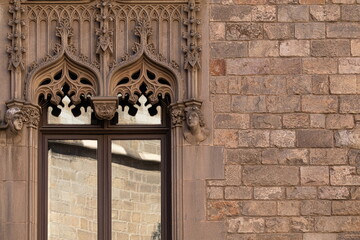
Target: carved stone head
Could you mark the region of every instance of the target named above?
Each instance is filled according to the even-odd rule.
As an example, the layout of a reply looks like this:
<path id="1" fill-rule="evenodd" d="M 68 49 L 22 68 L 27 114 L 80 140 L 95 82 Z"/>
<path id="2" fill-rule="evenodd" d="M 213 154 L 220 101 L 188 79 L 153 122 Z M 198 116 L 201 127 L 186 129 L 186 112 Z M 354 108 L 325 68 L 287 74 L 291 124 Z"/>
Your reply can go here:
<path id="1" fill-rule="evenodd" d="M 22 129 L 24 124 L 23 123 L 24 121 L 23 114 L 20 108 L 16 107 L 8 109 L 5 115 L 5 121 L 8 125 L 10 130 L 15 134 L 16 134 Z"/>
<path id="2" fill-rule="evenodd" d="M 200 127 L 204 127 L 205 123 L 204 122 L 203 116 L 198 106 L 190 106 L 185 108 L 186 120 L 186 122 L 189 128 L 194 128 L 198 126 Z"/>

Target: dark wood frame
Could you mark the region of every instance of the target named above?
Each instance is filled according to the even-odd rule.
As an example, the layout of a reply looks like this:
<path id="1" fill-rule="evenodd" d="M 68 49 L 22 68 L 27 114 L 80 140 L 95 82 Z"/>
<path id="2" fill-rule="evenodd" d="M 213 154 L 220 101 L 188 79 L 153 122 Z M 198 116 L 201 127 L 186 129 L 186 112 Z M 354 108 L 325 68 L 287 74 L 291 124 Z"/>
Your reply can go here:
<path id="1" fill-rule="evenodd" d="M 171 240 L 172 236 L 171 195 L 172 176 L 171 175 L 171 135 L 170 122 L 165 111 L 168 109 L 162 106 L 162 125 L 110 125 L 110 121 L 101 121 L 101 125 L 51 125 L 47 124 L 47 114 L 43 114 L 39 131 L 39 155 L 40 159 L 39 166 L 39 209 L 38 216 L 40 221 L 39 228 L 39 232 L 40 240 L 47 240 L 48 212 L 48 171 L 47 158 L 48 140 L 74 140 L 78 139 L 91 140 L 98 140 L 98 146 L 97 152 L 98 166 L 98 240 L 111 240 L 111 158 L 111 140 L 152 140 L 161 140 L 161 225 L 161 235 L 163 240 Z M 42 111 L 47 113 L 47 108 Z"/>

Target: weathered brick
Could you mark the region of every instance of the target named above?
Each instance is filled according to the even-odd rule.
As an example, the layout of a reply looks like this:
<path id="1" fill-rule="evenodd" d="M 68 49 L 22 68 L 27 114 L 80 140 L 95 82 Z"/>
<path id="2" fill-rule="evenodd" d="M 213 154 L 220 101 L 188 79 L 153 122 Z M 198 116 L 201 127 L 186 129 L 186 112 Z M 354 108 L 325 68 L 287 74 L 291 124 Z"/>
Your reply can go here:
<path id="1" fill-rule="evenodd" d="M 348 40 L 315 40 L 311 42 L 311 55 L 314 56 L 328 57 L 337 56 L 350 56 L 350 41 Z"/>
<path id="2" fill-rule="evenodd" d="M 340 113 L 360 113 L 360 104 L 358 104 L 360 100 L 360 96 L 358 95 L 349 95 L 347 96 L 340 96 Z"/>
<path id="3" fill-rule="evenodd" d="M 285 94 L 286 90 L 286 79 L 282 76 L 242 76 L 240 77 L 241 83 L 241 94 L 244 95 L 276 95 Z"/>
<path id="4" fill-rule="evenodd" d="M 304 58 L 303 61 L 303 69 L 304 73 L 309 74 L 332 74 L 337 73 L 338 66 L 337 59 L 329 58 Z"/>
<path id="5" fill-rule="evenodd" d="M 298 113 L 294 114 L 284 114 L 283 117 L 283 127 L 286 128 L 308 128 L 310 125 L 310 119 L 308 114 Z"/>
<path id="6" fill-rule="evenodd" d="M 266 5 L 261 5 L 254 7 L 252 10 L 252 21 L 268 22 L 272 22 L 276 20 L 276 6 Z"/>
<path id="7" fill-rule="evenodd" d="M 291 166 L 244 166 L 243 171 L 243 182 L 245 185 L 262 186 L 269 186 L 296 185 L 299 183 L 298 168 Z"/>
<path id="8" fill-rule="evenodd" d="M 306 200 L 301 202 L 301 215 L 321 215 L 319 216 L 331 215 L 331 201 L 319 200 Z"/>
<path id="9" fill-rule="evenodd" d="M 310 54 L 310 42 L 306 40 L 285 40 L 287 41 L 282 41 L 280 44 L 280 56 L 309 56 Z"/>
<path id="10" fill-rule="evenodd" d="M 210 20 L 215 21 L 251 21 L 251 17 L 252 7 L 248 6 L 242 6 L 238 5 L 238 6 L 235 5 L 229 6 L 213 5 L 211 9 L 210 18 Z"/>
<path id="11" fill-rule="evenodd" d="M 221 76 L 225 75 L 226 69 L 226 61 L 223 59 L 214 59 L 210 61 L 210 74 L 213 76 Z"/>
<path id="12" fill-rule="evenodd" d="M 266 101 L 265 96 L 238 96 L 234 95 L 236 96 L 232 96 L 232 100 L 231 107 L 234 112 L 252 112 L 250 113 L 257 112 L 266 112 Z"/>
<path id="13" fill-rule="evenodd" d="M 213 95 L 211 96 L 211 100 L 213 104 L 214 112 L 230 112 L 231 102 L 231 96 L 229 95 L 222 95 L 218 94 L 220 95 Z"/>
<path id="14" fill-rule="evenodd" d="M 285 74 L 299 74 L 301 70 L 300 59 L 292 58 L 249 58 L 251 59 L 245 58 L 238 59 L 226 59 L 226 66 L 227 74 L 242 75 L 267 74 L 276 74 L 280 75 Z"/>
<path id="15" fill-rule="evenodd" d="M 332 38 L 359 38 L 360 36 L 360 23 L 342 23 L 338 22 L 340 23 L 331 23 L 327 24 L 327 37 Z"/>
<path id="16" fill-rule="evenodd" d="M 295 38 L 300 39 L 321 39 L 325 38 L 325 23 L 296 23 L 295 26 Z"/>
<path id="17" fill-rule="evenodd" d="M 310 14 L 312 18 L 316 21 L 336 21 L 340 19 L 340 6 L 336 5 L 317 5 L 315 6 L 310 6 Z"/>
<path id="18" fill-rule="evenodd" d="M 211 48 L 210 55 L 211 53 L 211 58 L 219 59 L 224 58 L 228 58 L 247 57 L 248 55 L 248 44 L 245 42 L 214 42 L 211 44 Z"/>
<path id="19" fill-rule="evenodd" d="M 348 188 L 344 187 L 319 187 L 318 191 L 320 200 L 321 199 L 343 199 L 349 199 L 350 197 L 350 193 Z"/>
<path id="20" fill-rule="evenodd" d="M 210 40 L 213 41 L 220 41 L 225 40 L 225 23 L 223 22 L 210 22 Z"/>
<path id="21" fill-rule="evenodd" d="M 261 151 L 257 149 L 231 149 L 227 150 L 227 163 L 230 164 L 259 164 L 261 161 Z"/>
<path id="22" fill-rule="evenodd" d="M 239 133 L 239 147 L 269 147 L 270 141 L 270 132 L 267 130 L 240 130 Z"/>
<path id="23" fill-rule="evenodd" d="M 286 188 L 286 195 L 288 199 L 316 199 L 317 197 L 317 191 L 316 187 L 290 187 Z"/>
<path id="24" fill-rule="evenodd" d="M 278 41 L 270 40 L 255 40 L 248 43 L 250 44 L 249 49 L 249 56 L 252 57 L 275 57 L 279 56 L 279 43 Z"/>
<path id="25" fill-rule="evenodd" d="M 265 224 L 265 220 L 262 218 L 238 217 L 240 218 L 233 219 L 229 219 L 227 222 L 228 227 L 229 225 L 228 232 L 231 233 L 257 233 L 264 232 Z"/>
<path id="26" fill-rule="evenodd" d="M 278 215 L 285 216 L 296 216 L 300 215 L 300 206 L 301 202 L 299 201 L 278 201 Z"/>
<path id="27" fill-rule="evenodd" d="M 241 183 L 241 166 L 237 165 L 226 165 L 225 168 L 225 183 L 228 185 L 240 185 Z"/>
<path id="28" fill-rule="evenodd" d="M 339 61 L 339 73 L 342 74 L 360 73 L 360 58 L 340 58 Z"/>
<path id="29" fill-rule="evenodd" d="M 207 190 L 207 198 L 210 199 L 223 199 L 224 197 L 223 188 L 221 187 L 209 187 Z"/>
<path id="30" fill-rule="evenodd" d="M 290 218 L 290 231 L 293 232 L 313 232 L 314 230 L 314 226 L 315 222 L 313 218 L 307 217 L 294 217 Z"/>
<path id="31" fill-rule="evenodd" d="M 330 114 L 326 116 L 326 128 L 329 129 L 350 129 L 354 127 L 354 119 L 353 115 L 346 115 L 334 114 Z"/>
<path id="32" fill-rule="evenodd" d="M 242 114 L 230 113 L 228 114 L 216 114 L 215 117 L 214 121 L 215 125 L 215 128 L 233 128 L 244 129 L 248 129 L 250 124 L 250 116 L 247 114 Z"/>
<path id="33" fill-rule="evenodd" d="M 350 166 L 334 166 L 330 168 L 330 179 L 331 185 L 360 185 L 360 176 L 356 172 L 356 167 Z"/>
<path id="34" fill-rule="evenodd" d="M 357 76 L 355 75 L 334 75 L 330 76 L 330 92 L 333 94 L 356 94 L 357 92 Z"/>
<path id="35" fill-rule="evenodd" d="M 321 232 L 346 232 L 359 231 L 360 221 L 360 217 L 356 216 L 332 216 L 330 217 L 319 217 L 316 222 L 315 229 L 316 231 Z"/>
<path id="36" fill-rule="evenodd" d="M 265 23 L 264 26 L 264 32 L 268 39 L 279 39 L 277 40 L 289 39 L 293 38 L 294 34 L 293 33 L 294 25 L 289 23 Z"/>
<path id="37" fill-rule="evenodd" d="M 237 130 L 223 129 L 215 129 L 214 132 L 214 144 L 217 145 L 224 145 L 227 147 L 234 148 L 238 146 L 238 132 Z"/>
<path id="38" fill-rule="evenodd" d="M 276 202 L 274 201 L 245 201 L 241 203 L 241 211 L 243 215 L 248 216 L 269 216 L 276 215 L 277 213 Z"/>
<path id="39" fill-rule="evenodd" d="M 328 76 L 326 75 L 315 75 L 313 76 L 312 77 L 312 90 L 313 94 L 321 95 L 322 94 L 328 94 L 329 92 L 329 83 Z"/>
<path id="40" fill-rule="evenodd" d="M 310 164 L 315 165 L 337 165 L 346 164 L 347 162 L 347 150 L 345 149 L 334 148 L 331 148 L 327 149 L 310 149 Z"/>
<path id="41" fill-rule="evenodd" d="M 311 85 L 312 85 L 311 81 L 312 82 L 311 76 L 307 75 L 297 75 L 293 76 L 289 76 L 285 79 L 287 79 L 287 93 L 290 95 L 294 94 L 297 95 L 310 94 L 312 90 Z"/>
<path id="42" fill-rule="evenodd" d="M 309 7 L 307 6 L 288 6 L 280 5 L 278 8 L 278 21 L 281 22 L 305 22 L 309 21 Z"/>
<path id="43" fill-rule="evenodd" d="M 327 233 L 306 233 L 302 236 L 304 237 L 303 240 L 337 240 L 337 234 Z"/>
<path id="44" fill-rule="evenodd" d="M 285 190 L 283 188 L 279 187 L 255 187 L 254 190 L 254 198 L 257 199 L 279 199 L 283 199 L 285 194 Z"/>
<path id="45" fill-rule="evenodd" d="M 324 130 L 297 130 L 296 135 L 296 146 L 299 147 L 332 147 L 334 144 L 333 135 L 332 131 Z"/>
<path id="46" fill-rule="evenodd" d="M 360 201 L 333 201 L 332 204 L 332 211 L 333 215 L 360 215 Z"/>
<path id="47" fill-rule="evenodd" d="M 282 125 L 281 120 L 281 116 L 279 115 L 261 114 L 252 114 L 251 119 L 252 127 L 255 128 L 274 129 L 282 128 L 281 127 Z"/>
<path id="48" fill-rule="evenodd" d="M 235 216 L 240 214 L 240 208 L 238 202 L 234 201 L 209 201 L 208 204 L 208 220 L 213 220 L 217 221 L 222 220 L 227 216 Z"/>
<path id="49" fill-rule="evenodd" d="M 307 95 L 302 97 L 302 109 L 304 112 L 317 113 L 333 113 L 337 112 L 338 106 L 338 98 L 335 96 L 329 96 L 311 95 Z"/>
<path id="50" fill-rule="evenodd" d="M 210 79 L 210 92 L 214 94 L 219 93 L 226 93 L 228 92 L 228 88 L 229 82 L 227 77 L 223 76 L 212 76 Z"/>
<path id="51" fill-rule="evenodd" d="M 329 168 L 326 166 L 305 166 L 300 168 L 301 182 L 302 185 L 325 185 L 329 184 Z"/>
<path id="52" fill-rule="evenodd" d="M 261 24 L 257 23 L 227 23 L 225 26 L 225 36 L 226 40 L 230 41 L 237 40 L 246 40 L 263 39 L 263 27 Z"/>
<path id="53" fill-rule="evenodd" d="M 225 187 L 225 199 L 236 199 L 240 200 L 245 199 L 251 199 L 252 197 L 252 191 L 253 191 L 251 187 Z"/>
<path id="54" fill-rule="evenodd" d="M 294 131 L 286 130 L 272 130 L 270 134 L 270 145 L 274 147 L 280 147 L 278 148 L 285 147 L 294 147 L 295 145 L 295 133 Z"/>
<path id="55" fill-rule="evenodd" d="M 290 220 L 289 218 L 279 217 L 273 217 L 271 218 L 266 218 L 265 221 L 265 231 L 269 233 L 284 232 L 289 232 L 290 230 Z"/>
<path id="56" fill-rule="evenodd" d="M 286 95 L 284 96 L 267 96 L 266 99 L 267 110 L 270 112 L 281 113 L 291 112 L 295 112 L 300 111 L 300 96 L 292 95 Z"/>
<path id="57" fill-rule="evenodd" d="M 358 39 L 354 39 L 352 40 L 351 41 L 351 55 L 354 56 L 360 56 L 360 40 Z"/>
<path id="58" fill-rule="evenodd" d="M 310 126 L 313 128 L 325 128 L 325 115 L 323 114 L 311 114 L 310 117 Z"/>

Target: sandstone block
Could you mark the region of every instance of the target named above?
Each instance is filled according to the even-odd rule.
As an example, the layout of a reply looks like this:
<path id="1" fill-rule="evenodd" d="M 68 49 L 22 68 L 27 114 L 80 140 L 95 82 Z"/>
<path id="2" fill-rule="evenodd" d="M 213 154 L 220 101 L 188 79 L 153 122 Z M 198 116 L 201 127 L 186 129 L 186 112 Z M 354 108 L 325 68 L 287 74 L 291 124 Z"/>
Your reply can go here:
<path id="1" fill-rule="evenodd" d="M 308 128 L 310 125 L 310 119 L 308 114 L 299 113 L 297 114 L 284 114 L 283 117 L 283 124 L 284 128 Z"/>
<path id="2" fill-rule="evenodd" d="M 215 123 L 215 128 L 231 128 L 244 129 L 248 129 L 250 124 L 250 116 L 247 114 L 239 114 L 233 113 L 235 114 L 228 113 L 230 114 L 216 114 L 215 117 L 214 121 Z"/>
<path id="3" fill-rule="evenodd" d="M 358 175 L 356 171 L 356 167 L 350 166 L 334 166 L 330 168 L 330 179 L 331 185 L 360 185 L 360 175 Z"/>
<path id="4" fill-rule="evenodd" d="M 241 183 L 241 166 L 237 165 L 226 165 L 225 168 L 225 183 L 228 185 L 240 185 Z"/>
<path id="5" fill-rule="evenodd" d="M 296 185 L 299 183 L 298 168 L 291 166 L 244 166 L 243 173 L 243 181 L 244 185 L 263 186 L 267 186 L 271 185 L 275 186 L 290 185 Z"/>
<path id="6" fill-rule="evenodd" d="M 281 120 L 281 116 L 279 115 L 261 114 L 253 114 L 251 117 L 251 121 L 253 129 L 254 128 L 275 129 L 281 128 L 282 125 Z"/>
<path id="7" fill-rule="evenodd" d="M 286 40 L 280 43 L 280 56 L 309 56 L 310 54 L 310 42 L 306 40 Z"/>
<path id="8" fill-rule="evenodd" d="M 226 40 L 230 41 L 245 40 L 263 39 L 263 27 L 261 24 L 257 23 L 227 23 L 225 26 L 225 36 Z"/>
<path id="9" fill-rule="evenodd" d="M 262 164 L 278 164 L 278 155 L 279 149 L 273 148 L 269 148 L 271 149 L 266 149 L 263 151 L 262 152 Z"/>
<path id="10" fill-rule="evenodd" d="M 360 200 L 360 187 L 351 187 L 350 189 L 351 199 Z"/>
<path id="11" fill-rule="evenodd" d="M 275 215 L 277 214 L 276 201 L 245 201 L 241 203 L 241 211 L 243 215 L 248 216 L 270 216 Z"/>
<path id="12" fill-rule="evenodd" d="M 304 112 L 317 113 L 333 113 L 337 112 L 338 106 L 338 98 L 335 96 L 329 96 L 311 95 L 307 95 L 302 97 L 302 109 Z"/>
<path id="13" fill-rule="evenodd" d="M 347 96 L 340 96 L 340 113 L 360 113 L 360 105 L 358 104 L 360 99 L 360 96 L 356 95 L 349 95 Z"/>
<path id="14" fill-rule="evenodd" d="M 229 93 L 234 94 L 239 94 L 241 93 L 242 85 L 242 79 L 240 77 L 236 77 L 232 76 L 234 77 L 228 77 L 229 81 Z"/>
<path id="15" fill-rule="evenodd" d="M 249 49 L 249 56 L 252 57 L 275 57 L 279 56 L 279 43 L 278 41 L 270 40 L 255 40 L 248 43 L 250 44 Z"/>
<path id="16" fill-rule="evenodd" d="M 211 50 L 210 52 L 211 58 L 217 59 L 226 58 L 230 58 L 247 57 L 248 55 L 248 44 L 245 42 L 213 42 L 211 45 Z"/>
<path id="17" fill-rule="evenodd" d="M 290 228 L 291 232 L 313 232 L 315 223 L 314 219 L 309 217 L 294 217 L 290 218 Z"/>
<path id="18" fill-rule="evenodd" d="M 322 199 L 344 199 L 349 199 L 350 195 L 349 189 L 345 187 L 319 187 L 318 191 L 319 193 L 319 198 Z"/>
<path id="19" fill-rule="evenodd" d="M 273 148 L 275 149 L 267 149 L 262 152 L 262 163 L 265 164 L 276 164 L 278 163 L 284 165 L 303 165 L 308 163 L 309 155 L 308 150 L 304 149 L 277 149 Z"/>
<path id="20" fill-rule="evenodd" d="M 226 61 L 223 59 L 214 59 L 210 61 L 210 74 L 213 76 L 224 76 L 226 71 Z"/>
<path id="21" fill-rule="evenodd" d="M 213 41 L 220 41 L 225 40 L 225 23 L 223 22 L 210 22 L 210 40 Z"/>
<path id="22" fill-rule="evenodd" d="M 265 219 L 265 231 L 269 233 L 288 232 L 290 231 L 290 220 L 289 218 L 277 217 L 272 217 L 274 218 L 269 218 Z"/>
<path id="23" fill-rule="evenodd" d="M 330 217 L 319 217 L 316 222 L 315 229 L 316 231 L 321 232 L 346 232 L 359 231 L 360 221 L 360 217 L 356 216 L 332 216 Z"/>
<path id="24" fill-rule="evenodd" d="M 339 73 L 344 74 L 356 74 L 360 73 L 360 58 L 340 58 L 339 61 Z"/>
<path id="25" fill-rule="evenodd" d="M 315 40 L 311 42 L 311 55 L 314 56 L 328 57 L 337 56 L 350 56 L 350 41 L 348 40 Z"/>
<path id="26" fill-rule="evenodd" d="M 254 190 L 254 198 L 256 199 L 260 199 L 264 200 L 265 198 L 266 200 L 273 199 L 271 200 L 278 199 L 283 199 L 285 194 L 285 190 L 283 188 L 279 187 L 255 187 Z"/>
<path id="27" fill-rule="evenodd" d="M 310 126 L 313 128 L 325 128 L 325 115 L 323 114 L 311 114 L 310 117 Z"/>
<path id="28" fill-rule="evenodd" d="M 325 23 L 296 23 L 295 26 L 295 38 L 300 39 L 321 39 L 325 38 Z"/>
<path id="29" fill-rule="evenodd" d="M 213 220 L 218 221 L 223 219 L 227 216 L 235 216 L 240 214 L 240 208 L 238 202 L 234 201 L 209 201 L 208 204 L 208 220 Z"/>
<path id="30" fill-rule="evenodd" d="M 311 215 L 318 215 L 320 216 L 331 215 L 331 201 L 319 200 L 306 200 L 301 202 L 301 215 L 306 215 L 304 216 Z"/>
<path id="31" fill-rule="evenodd" d="M 306 233 L 302 236 L 304 237 L 303 240 L 337 240 L 337 234 L 327 233 Z"/>
<path id="32" fill-rule="evenodd" d="M 359 13 L 360 9 L 360 6 L 354 5 L 350 5 L 346 6 L 342 6 L 341 10 L 342 20 L 347 21 L 354 21 L 352 22 L 360 21 L 360 17 L 358 13 Z"/>
<path id="33" fill-rule="evenodd" d="M 299 147 L 313 147 L 311 148 L 318 147 L 332 147 L 334 144 L 333 135 L 332 131 L 324 130 L 297 130 L 296 135 L 296 146 Z"/>
<path id="34" fill-rule="evenodd" d="M 303 59 L 303 72 L 307 74 L 332 74 L 337 73 L 338 63 L 337 65 L 337 60 L 332 58 L 307 58 Z"/>
<path id="35" fill-rule="evenodd" d="M 235 4 L 242 5 L 263 5 L 267 3 L 267 0 L 233 0 L 234 5 Z"/>
<path id="36" fill-rule="evenodd" d="M 285 94 L 286 92 L 286 79 L 282 76 L 242 76 L 241 78 L 240 76 L 241 84 L 241 93 L 244 95 L 276 95 Z"/>
<path id="37" fill-rule="evenodd" d="M 237 130 L 227 129 L 215 129 L 214 132 L 214 145 L 224 145 L 225 147 L 234 148 L 238 146 L 238 132 Z"/>
<path id="38" fill-rule="evenodd" d="M 310 94 L 312 91 L 311 87 L 312 83 L 311 84 L 312 81 L 311 76 L 305 75 L 297 75 L 295 76 L 289 76 L 285 79 L 287 79 L 287 93 L 290 95 L 294 94 L 295 95 L 299 95 Z"/>
<path id="39" fill-rule="evenodd" d="M 230 112 L 231 102 L 231 96 L 229 95 L 222 95 L 218 94 L 220 95 L 211 95 L 211 100 L 213 104 L 214 112 Z"/>
<path id="40" fill-rule="evenodd" d="M 360 150 L 356 149 L 350 149 L 348 152 L 348 158 L 349 164 L 355 166 L 359 167 L 360 165 Z"/>
<path id="41" fill-rule="evenodd" d="M 296 216 L 300 215 L 300 207 L 301 202 L 299 201 L 278 201 L 278 215 L 285 216 Z"/>
<path id="42" fill-rule="evenodd" d="M 356 0 L 333 0 L 331 1 L 335 4 L 355 4 L 356 2 Z"/>
<path id="43" fill-rule="evenodd" d="M 213 76 L 211 77 L 210 78 L 210 93 L 215 94 L 219 94 L 226 93 L 228 92 L 228 88 L 229 82 L 228 78 L 224 76 Z"/>
<path id="44" fill-rule="evenodd" d="M 327 26 L 327 37 L 332 38 L 359 38 L 360 36 L 360 23 L 343 23 L 337 22 L 339 23 L 329 23 Z"/>
<path id="45" fill-rule="evenodd" d="M 270 132 L 267 130 L 240 130 L 239 133 L 239 142 L 238 146 L 241 147 L 269 147 L 270 141 Z"/>
<path id="46" fill-rule="evenodd" d="M 329 168 L 326 166 L 305 166 L 300 168 L 301 182 L 302 185 L 328 185 L 329 183 Z"/>
<path id="47" fill-rule="evenodd" d="M 228 231 L 230 233 L 257 233 L 264 232 L 265 224 L 265 220 L 262 218 L 238 217 L 240 218 L 233 219 L 229 219 L 227 222 L 228 226 L 229 226 Z"/>
<path id="48" fill-rule="evenodd" d="M 350 129 L 354 127 L 354 119 L 353 115 L 346 115 L 334 114 L 330 114 L 326 116 L 326 125 L 327 129 Z"/>
<path id="49" fill-rule="evenodd" d="M 222 192 L 224 192 L 222 187 L 209 187 L 207 192 L 207 198 L 210 199 L 223 199 L 224 197 L 224 193 Z"/>
<path id="50" fill-rule="evenodd" d="M 305 22 L 309 21 L 309 10 L 308 6 L 292 6 L 280 5 L 278 8 L 278 21 L 281 22 Z"/>
<path id="51" fill-rule="evenodd" d="M 288 199 L 316 199 L 317 195 L 317 191 L 316 187 L 290 187 L 286 188 L 286 194 Z"/>
<path id="52" fill-rule="evenodd" d="M 227 150 L 227 163 L 230 164 L 257 164 L 261 163 L 261 151 L 257 149 L 231 149 Z"/>
<path id="53" fill-rule="evenodd" d="M 329 80 L 327 75 L 316 75 L 312 76 L 312 90 L 313 94 L 321 95 L 322 94 L 328 94 L 329 92 Z"/>
<path id="54" fill-rule="evenodd" d="M 336 5 L 318 5 L 314 6 L 310 6 L 310 14 L 313 19 L 315 19 L 315 21 L 336 21 L 340 19 L 340 6 Z"/>
<path id="55" fill-rule="evenodd" d="M 264 26 L 264 32 L 268 39 L 279 39 L 277 40 L 289 39 L 293 38 L 294 34 L 293 33 L 294 25 L 289 23 L 265 23 Z"/>
<path id="56" fill-rule="evenodd" d="M 358 39 L 354 39 L 352 40 L 351 41 L 351 55 L 354 56 L 360 56 L 360 40 Z"/>
<path id="57" fill-rule="evenodd" d="M 356 94 L 357 92 L 357 79 L 356 75 L 334 75 L 330 76 L 330 92 L 333 94 Z"/>
<path id="58" fill-rule="evenodd" d="M 264 234 L 235 234 L 229 235 L 229 236 L 228 240 L 303 240 L 302 238 L 302 234 L 300 233 L 266 233 Z M 294 0 L 272 0 L 270 1 L 279 2 L 292 1 Z"/>
<path id="59" fill-rule="evenodd" d="M 225 187 L 225 199 L 236 199 L 240 200 L 245 199 L 251 199 L 252 197 L 252 191 L 253 191 L 251 187 Z"/>
<path id="60" fill-rule="evenodd" d="M 300 111 L 300 96 L 292 95 L 286 95 L 284 96 L 267 96 L 266 99 L 267 110 L 270 112 L 281 113 L 291 112 L 295 112 Z"/>
<path id="61" fill-rule="evenodd" d="M 345 149 L 334 148 L 330 148 L 328 149 L 310 149 L 310 164 L 317 165 L 338 165 L 347 164 L 347 150 Z"/>
<path id="62" fill-rule="evenodd" d="M 294 147 L 295 145 L 295 133 L 294 131 L 286 130 L 272 130 L 270 134 L 270 144 L 271 146 L 280 148 L 283 147 Z"/>
<path id="63" fill-rule="evenodd" d="M 332 204 L 332 211 L 333 215 L 360 215 L 360 201 L 333 201 Z"/>
<path id="64" fill-rule="evenodd" d="M 251 17 L 252 7 L 248 6 L 235 5 L 229 6 L 213 5 L 211 9 L 210 18 L 211 21 L 232 21 L 236 22 L 243 21 L 251 21 Z"/>
<path id="65" fill-rule="evenodd" d="M 261 5 L 254 7 L 252 10 L 252 21 L 255 22 L 259 21 L 262 22 L 272 22 L 276 20 L 276 6 L 266 5 Z"/>
<path id="66" fill-rule="evenodd" d="M 251 113 L 258 112 L 266 112 L 266 101 L 265 96 L 240 96 L 234 95 L 233 97 L 232 95 L 232 100 L 231 107 L 234 112 L 247 112 Z"/>
<path id="67" fill-rule="evenodd" d="M 324 0 L 299 0 L 299 3 L 303 5 L 307 5 L 318 4 L 325 4 L 326 1 Z"/>
<path id="68" fill-rule="evenodd" d="M 344 234 L 339 234 L 337 240 L 355 240 L 360 239 L 360 234 L 354 233 L 342 233 Z"/>

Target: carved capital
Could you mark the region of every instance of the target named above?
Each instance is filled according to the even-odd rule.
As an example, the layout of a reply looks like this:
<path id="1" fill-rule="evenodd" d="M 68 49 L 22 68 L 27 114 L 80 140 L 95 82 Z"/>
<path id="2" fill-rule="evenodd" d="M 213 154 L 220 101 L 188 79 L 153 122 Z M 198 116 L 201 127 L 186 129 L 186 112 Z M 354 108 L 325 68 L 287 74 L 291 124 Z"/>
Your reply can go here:
<path id="1" fill-rule="evenodd" d="M 24 124 L 25 122 L 28 126 L 29 127 L 33 128 L 37 128 L 39 124 L 40 120 L 40 107 L 30 104 L 24 104 L 23 108 L 22 108 L 24 119 Z"/>
<path id="2" fill-rule="evenodd" d="M 114 117 L 116 110 L 118 106 L 118 98 L 116 97 L 93 97 L 91 98 L 95 114 L 96 117 L 101 120 L 110 120 Z"/>
<path id="3" fill-rule="evenodd" d="M 174 103 L 176 104 L 171 104 L 170 107 L 171 117 L 172 127 L 180 127 L 183 125 L 183 121 L 185 118 L 184 110 L 185 106 L 183 103 Z"/>
<path id="4" fill-rule="evenodd" d="M 17 134 L 18 134 L 23 127 L 24 123 L 25 124 L 29 127 L 33 128 L 37 128 L 39 124 L 40 118 L 40 107 L 21 101 L 15 101 L 17 100 L 9 102 L 7 104 L 8 109 L 5 115 L 5 122 L 12 133 Z"/>

